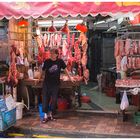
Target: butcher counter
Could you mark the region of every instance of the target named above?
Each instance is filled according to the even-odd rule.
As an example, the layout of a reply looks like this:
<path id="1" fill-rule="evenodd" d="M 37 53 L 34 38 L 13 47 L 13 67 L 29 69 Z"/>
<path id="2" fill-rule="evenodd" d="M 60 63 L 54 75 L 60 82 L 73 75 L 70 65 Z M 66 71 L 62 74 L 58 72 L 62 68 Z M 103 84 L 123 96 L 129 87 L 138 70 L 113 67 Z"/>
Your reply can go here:
<path id="1" fill-rule="evenodd" d="M 131 79 L 127 78 L 129 79 L 120 79 L 116 80 L 116 85 L 115 83 L 116 91 L 116 95 L 119 95 L 120 97 L 123 96 L 124 92 L 125 90 L 127 94 L 128 95 L 137 95 L 138 93 L 138 102 L 139 100 L 138 105 L 138 111 L 140 111 L 140 80 L 136 79 Z M 126 119 L 126 113 L 125 115 L 126 110 L 122 110 L 123 120 L 124 122 Z M 134 89 L 137 89 L 137 93 L 134 93 Z"/>
<path id="2" fill-rule="evenodd" d="M 42 94 L 42 86 L 43 80 L 38 81 L 37 79 L 22 79 L 21 81 L 20 79 L 17 88 L 17 100 L 20 101 L 23 99 L 25 104 L 30 108 L 32 106 L 38 107 L 37 106 L 37 104 L 41 102 Z M 60 83 L 59 97 L 62 97 L 67 98 L 70 104 L 70 107 L 79 107 L 81 106 L 81 102 L 80 98 L 81 94 L 81 89 L 80 85 L 81 81 L 77 81 L 73 83 L 71 81 L 67 80 L 66 81 L 62 79 L 61 78 Z"/>

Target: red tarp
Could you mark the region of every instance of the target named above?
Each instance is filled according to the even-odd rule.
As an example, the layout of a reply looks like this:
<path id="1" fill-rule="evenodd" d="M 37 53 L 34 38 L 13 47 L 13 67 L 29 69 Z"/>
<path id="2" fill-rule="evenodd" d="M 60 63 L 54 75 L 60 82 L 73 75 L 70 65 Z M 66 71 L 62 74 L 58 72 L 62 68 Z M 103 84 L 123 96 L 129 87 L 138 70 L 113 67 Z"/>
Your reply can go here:
<path id="1" fill-rule="evenodd" d="M 38 18 L 39 16 L 46 17 L 51 16 L 56 17 L 60 15 L 64 17 L 69 15 L 73 17 L 75 17 L 80 14 L 80 15 L 84 17 L 90 14 L 93 16 L 95 16 L 100 13 L 100 14 L 104 16 L 109 15 L 113 15 L 119 13 L 124 13 L 131 12 L 136 13 L 140 12 L 140 2 L 82 2 L 57 2 L 56 3 L 50 2 L 0 2 L 0 18 L 6 17 L 8 19 L 12 17 L 14 17 L 17 19 L 21 17 L 28 18 L 32 16 L 34 18 Z"/>

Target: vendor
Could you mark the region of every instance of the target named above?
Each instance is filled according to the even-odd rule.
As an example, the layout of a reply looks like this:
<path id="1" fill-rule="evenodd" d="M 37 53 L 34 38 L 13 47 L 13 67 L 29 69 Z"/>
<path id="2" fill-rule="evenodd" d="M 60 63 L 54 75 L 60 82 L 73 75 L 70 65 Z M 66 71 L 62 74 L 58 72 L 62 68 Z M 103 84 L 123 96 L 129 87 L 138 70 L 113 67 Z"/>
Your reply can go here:
<path id="1" fill-rule="evenodd" d="M 44 123 L 48 121 L 49 120 L 54 120 L 53 115 L 56 109 L 58 93 L 60 82 L 60 75 L 61 69 L 64 69 L 65 72 L 68 76 L 70 80 L 70 81 L 74 82 L 72 78 L 70 76 L 66 67 L 66 65 L 63 60 L 58 58 L 59 53 L 57 49 L 51 49 L 50 52 L 50 59 L 45 60 L 42 70 L 43 70 L 42 74 L 42 76 L 45 71 L 45 76 L 43 84 L 42 93 L 43 91 L 43 98 L 42 102 L 43 106 L 43 112 L 45 112 L 44 119 L 41 121 Z M 49 104 L 51 103 L 51 108 L 49 108 Z"/>

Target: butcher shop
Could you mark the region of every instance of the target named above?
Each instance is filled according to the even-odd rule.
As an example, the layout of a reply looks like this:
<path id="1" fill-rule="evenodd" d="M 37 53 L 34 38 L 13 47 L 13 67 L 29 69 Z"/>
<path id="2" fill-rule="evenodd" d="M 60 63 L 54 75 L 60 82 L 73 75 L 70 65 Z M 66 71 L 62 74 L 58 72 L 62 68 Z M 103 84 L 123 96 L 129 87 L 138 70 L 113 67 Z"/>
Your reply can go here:
<path id="1" fill-rule="evenodd" d="M 74 110 L 78 111 L 122 113 L 124 122 L 127 118 L 127 112 L 137 112 L 140 108 L 140 34 L 140 2 L 61 2 L 54 1 L 50 2 L 0 2 L 0 15 L 0 98 L 1 102 L 0 109 L 5 111 L 8 110 L 10 115 L 16 107 L 16 119 L 21 119 L 23 114 L 26 116 L 26 112 L 35 111 L 42 117 L 43 113 L 42 108 L 43 95 L 42 94 L 43 79 L 41 75 L 45 64 L 44 61 L 51 58 L 51 50 L 55 48 L 58 52 L 58 58 L 63 60 L 65 62 L 68 74 L 68 76 L 62 68 L 60 78 L 60 85 L 58 93 L 57 107 L 57 111 L 65 111 Z"/>

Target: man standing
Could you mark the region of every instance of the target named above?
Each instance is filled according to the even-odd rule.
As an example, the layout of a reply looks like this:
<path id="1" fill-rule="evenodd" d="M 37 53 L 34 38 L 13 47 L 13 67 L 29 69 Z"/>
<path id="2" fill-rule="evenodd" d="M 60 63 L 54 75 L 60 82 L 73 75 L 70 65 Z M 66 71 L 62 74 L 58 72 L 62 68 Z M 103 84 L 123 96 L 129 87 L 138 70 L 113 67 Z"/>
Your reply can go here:
<path id="1" fill-rule="evenodd" d="M 42 102 L 43 108 L 43 112 L 45 113 L 44 118 L 42 121 L 44 123 L 48 121 L 50 118 L 50 120 L 54 120 L 53 115 L 56 109 L 57 103 L 58 94 L 60 82 L 60 77 L 61 69 L 64 69 L 65 73 L 68 75 L 69 79 L 73 82 L 73 81 L 70 76 L 66 67 L 66 65 L 63 60 L 58 58 L 59 53 L 57 49 L 51 49 L 50 52 L 50 59 L 45 60 L 42 70 L 45 72 L 45 76 L 43 84 L 43 98 Z M 51 107 L 49 111 L 49 104 L 51 101 Z"/>

